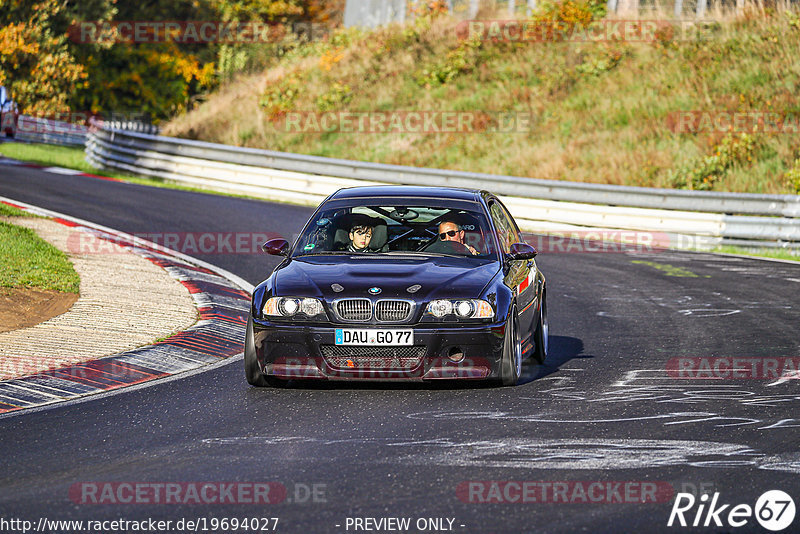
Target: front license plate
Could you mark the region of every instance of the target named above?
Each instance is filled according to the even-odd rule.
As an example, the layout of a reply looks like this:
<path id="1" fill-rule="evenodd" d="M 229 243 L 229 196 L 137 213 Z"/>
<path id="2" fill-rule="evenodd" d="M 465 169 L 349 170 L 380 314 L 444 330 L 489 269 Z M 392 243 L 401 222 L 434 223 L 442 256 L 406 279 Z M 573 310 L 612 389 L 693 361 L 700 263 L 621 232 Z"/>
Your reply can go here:
<path id="1" fill-rule="evenodd" d="M 335 334 L 335 345 L 385 346 L 404 346 L 413 345 L 414 338 L 412 329 L 383 329 L 379 330 L 369 329 L 336 329 Z"/>

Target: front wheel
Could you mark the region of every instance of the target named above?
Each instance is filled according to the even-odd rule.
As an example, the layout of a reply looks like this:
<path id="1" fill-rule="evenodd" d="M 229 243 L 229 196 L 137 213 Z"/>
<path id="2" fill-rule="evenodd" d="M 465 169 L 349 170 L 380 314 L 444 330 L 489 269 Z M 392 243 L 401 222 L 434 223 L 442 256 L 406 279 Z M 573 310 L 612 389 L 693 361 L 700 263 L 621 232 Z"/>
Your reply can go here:
<path id="1" fill-rule="evenodd" d="M 515 307 L 511 311 L 507 320 L 504 344 L 501 366 L 501 382 L 503 386 L 513 386 L 517 384 L 521 375 L 522 361 L 522 352 L 521 345 L 518 334 L 518 320 Z"/>
<path id="2" fill-rule="evenodd" d="M 246 379 L 249 384 L 254 386 L 261 387 L 271 386 L 272 387 L 284 387 L 288 384 L 287 380 L 277 378 L 273 376 L 266 376 L 261 370 L 257 360 L 254 339 L 254 330 L 252 316 L 248 321 L 245 341 L 244 354 L 244 362 Z"/>
<path id="3" fill-rule="evenodd" d="M 535 346 L 534 357 L 540 364 L 544 363 L 547 357 L 549 348 L 549 329 L 547 313 L 546 293 L 543 288 L 542 295 L 542 300 L 539 309 L 539 318 L 534 337 Z"/>
<path id="4" fill-rule="evenodd" d="M 244 350 L 244 360 L 245 374 L 247 381 L 250 385 L 261 387 L 268 386 L 267 381 L 265 376 L 261 370 L 257 360 L 255 346 L 254 342 L 253 323 L 252 317 L 249 317 L 247 325 Z"/>

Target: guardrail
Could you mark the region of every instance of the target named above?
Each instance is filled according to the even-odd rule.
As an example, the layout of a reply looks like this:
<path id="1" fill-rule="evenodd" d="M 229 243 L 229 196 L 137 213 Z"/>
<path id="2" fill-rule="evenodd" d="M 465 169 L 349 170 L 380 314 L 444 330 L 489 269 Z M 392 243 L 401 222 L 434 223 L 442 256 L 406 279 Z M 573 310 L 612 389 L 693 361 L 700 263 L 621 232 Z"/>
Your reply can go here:
<path id="1" fill-rule="evenodd" d="M 96 128 L 102 128 L 128 131 L 152 135 L 158 135 L 159 131 L 159 127 L 150 123 L 146 122 L 127 120 L 123 121 L 119 120 L 102 120 L 98 122 L 93 120 L 93 126 Z"/>
<path id="2" fill-rule="evenodd" d="M 91 128 L 83 124 L 25 115 L 20 115 L 18 120 L 15 138 L 20 141 L 35 143 L 41 143 L 66 146 L 84 146 Z M 155 135 L 160 130 L 154 125 L 137 121 L 106 121 L 94 122 L 92 127 L 102 127 Z"/>
<path id="3" fill-rule="evenodd" d="M 566 182 L 371 163 L 244 148 L 103 128 L 89 135 L 87 141 L 87 159 L 96 166 L 116 169 L 196 186 L 278 200 L 314 205 L 339 188 L 371 184 L 408 184 L 464 187 L 490 190 L 502 196 L 514 216 L 529 230 L 558 232 L 596 228 L 658 232 L 686 238 L 684 242 L 705 248 L 725 244 L 772 246 L 800 249 L 800 197 L 792 195 L 766 195 L 670 190 Z"/>
<path id="4" fill-rule="evenodd" d="M 81 146 L 85 144 L 88 132 L 88 128 L 84 125 L 24 115 L 20 115 L 18 120 L 15 138 L 21 141 L 69 146 Z"/>

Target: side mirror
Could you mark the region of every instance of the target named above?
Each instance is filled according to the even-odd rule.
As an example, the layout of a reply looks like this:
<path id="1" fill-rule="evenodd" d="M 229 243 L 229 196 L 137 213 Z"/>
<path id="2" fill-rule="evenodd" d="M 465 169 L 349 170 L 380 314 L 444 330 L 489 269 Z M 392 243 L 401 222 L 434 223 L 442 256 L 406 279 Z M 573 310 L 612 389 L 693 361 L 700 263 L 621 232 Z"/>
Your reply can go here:
<path id="1" fill-rule="evenodd" d="M 284 239 L 280 238 L 276 238 L 268 241 L 263 244 L 261 248 L 265 252 L 271 255 L 285 256 L 288 255 L 289 243 Z"/>
<path id="2" fill-rule="evenodd" d="M 526 243 L 513 243 L 507 256 L 510 260 L 529 260 L 535 258 L 538 253 L 534 247 Z"/>

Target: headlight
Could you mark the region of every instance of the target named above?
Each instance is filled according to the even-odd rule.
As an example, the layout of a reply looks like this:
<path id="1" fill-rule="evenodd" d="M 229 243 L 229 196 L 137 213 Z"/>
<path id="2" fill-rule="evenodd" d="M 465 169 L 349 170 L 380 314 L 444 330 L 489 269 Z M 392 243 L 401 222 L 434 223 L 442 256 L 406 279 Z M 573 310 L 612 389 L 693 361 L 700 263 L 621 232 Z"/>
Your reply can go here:
<path id="1" fill-rule="evenodd" d="M 431 301 L 426 310 L 426 314 L 430 315 L 436 318 L 442 318 L 448 315 L 454 314 L 461 319 L 481 319 L 494 317 L 494 311 L 491 305 L 487 301 L 475 299 L 468 300 L 464 299 L 460 300 L 447 300 L 443 299 Z"/>
<path id="2" fill-rule="evenodd" d="M 278 308 L 282 315 L 288 316 L 292 316 L 296 314 L 299 308 L 299 303 L 297 299 L 287 298 L 282 298 L 278 304 Z"/>
<path id="3" fill-rule="evenodd" d="M 264 304 L 262 311 L 263 316 L 284 317 L 295 317 L 295 316 L 311 318 L 326 318 L 325 312 L 321 302 L 317 299 L 313 298 L 279 297 L 270 297 Z"/>
<path id="4" fill-rule="evenodd" d="M 452 309 L 453 307 L 451 302 L 447 300 L 435 300 L 430 303 L 428 307 L 428 312 L 434 316 L 434 317 L 441 318 L 452 313 Z"/>
<path id="5" fill-rule="evenodd" d="M 301 312 L 310 317 L 318 315 L 323 314 L 323 308 L 321 303 L 319 300 L 312 298 L 306 298 L 302 300 L 301 307 Z"/>
<path id="6" fill-rule="evenodd" d="M 471 317 L 474 311 L 475 311 L 475 307 L 471 301 L 466 300 L 462 301 L 456 302 L 454 307 L 456 313 L 459 317 L 466 318 Z"/>

